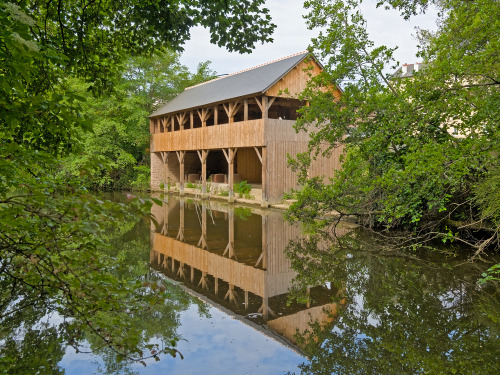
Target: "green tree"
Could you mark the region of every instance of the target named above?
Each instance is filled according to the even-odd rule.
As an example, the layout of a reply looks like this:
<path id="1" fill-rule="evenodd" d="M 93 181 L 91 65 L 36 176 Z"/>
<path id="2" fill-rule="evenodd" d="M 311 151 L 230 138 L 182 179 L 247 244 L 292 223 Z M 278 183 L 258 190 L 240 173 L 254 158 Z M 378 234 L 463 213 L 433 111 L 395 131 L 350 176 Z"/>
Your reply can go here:
<path id="1" fill-rule="evenodd" d="M 478 288 L 476 275 L 480 272 L 479 266 L 456 257 L 450 258 L 434 252 L 422 252 L 410 256 L 406 251 L 396 251 L 388 246 L 384 237 L 359 228 L 349 231 L 342 227 L 333 232 L 321 231 L 304 239 L 293 242 L 286 248 L 293 268 L 297 273 L 295 284 L 297 297 L 302 298 L 310 285 L 333 284 L 341 291 L 335 301 L 340 305 L 329 327 L 321 326 L 320 322 L 312 324 L 309 331 L 297 338 L 310 360 L 300 366 L 303 374 L 446 374 L 469 373 L 493 374 L 500 370 L 500 365 L 497 360 L 500 337 L 498 327 L 500 295 L 498 285 L 493 284 Z"/>
<path id="2" fill-rule="evenodd" d="M 417 240 L 424 242 L 437 238 L 462 241 L 477 248 L 476 256 L 487 246 L 498 248 L 498 190 L 500 95 L 499 31 L 500 5 L 495 1 L 422 0 L 418 1 L 395 0 L 379 1 L 378 5 L 400 9 L 402 17 L 408 18 L 425 10 L 430 4 L 439 7 L 438 30 L 434 33 L 420 31 L 420 55 L 426 67 L 409 79 L 397 78 L 393 74 L 397 65 L 392 56 L 395 48 L 375 45 L 369 38 L 365 21 L 357 0 L 313 0 L 304 2 L 310 13 L 305 17 L 310 28 L 323 28 L 311 46 L 325 63 L 325 70 L 301 96 L 311 103 L 301 111 L 302 116 L 297 123 L 297 129 L 311 132 L 309 152 L 292 161 L 293 166 L 301 170 L 301 181 L 304 187 L 298 196 L 298 202 L 289 212 L 289 218 L 309 221 L 335 209 L 342 215 L 356 215 L 363 225 L 388 229 L 403 228 L 414 234 Z M 307 178 L 307 167 L 314 156 L 340 146 L 345 146 L 342 168 L 330 182 Z M 342 96 L 337 101 L 327 89 L 333 84 L 342 88 Z"/>
<path id="3" fill-rule="evenodd" d="M 127 56 L 146 56 L 164 48 L 180 49 L 189 36 L 189 29 L 197 24 L 209 28 L 213 42 L 232 50 L 247 52 L 258 41 L 269 41 L 273 29 L 267 9 L 262 8 L 263 0 L 221 1 L 187 0 L 174 2 L 164 0 L 142 1 L 136 0 L 114 1 L 20 1 L 0 3 L 0 180 L 0 322 L 6 322 L 7 318 L 36 304 L 70 318 L 65 328 L 74 338 L 87 329 L 106 346 L 123 358 L 138 359 L 147 355 L 139 330 L 122 318 L 127 315 L 137 316 L 164 304 L 169 294 L 157 283 L 143 283 L 133 274 L 115 273 L 119 259 L 115 253 L 102 251 L 110 246 L 106 236 L 122 220 L 132 220 L 148 211 L 148 205 L 136 198 L 127 204 L 117 204 L 88 195 L 77 180 L 59 177 L 55 174 L 60 168 L 58 157 L 69 153 L 82 129 L 90 129 L 90 123 L 83 118 L 83 99 L 70 84 L 78 77 L 89 85 L 88 90 L 95 95 L 109 92 L 121 73 Z M 175 354 L 174 341 L 164 347 L 154 344 L 150 356 L 156 357 L 162 353 Z"/>
<path id="4" fill-rule="evenodd" d="M 196 72 L 192 75 L 186 67 L 180 64 L 178 54 L 168 51 L 160 51 L 149 57 L 130 57 L 124 65 L 124 71 L 116 83 L 112 94 L 96 99 L 87 90 L 89 86 L 76 78 L 72 86 L 79 95 L 86 98 L 82 113 L 92 125 L 92 132 L 81 131 L 79 139 L 75 140 L 73 152 L 63 160 L 63 173 L 78 176 L 82 185 L 92 190 L 109 190 L 130 189 L 149 190 L 150 177 L 149 140 L 150 140 L 148 115 L 155 109 L 174 97 L 186 87 L 203 82 L 213 77 L 214 73 L 208 67 L 208 62 L 200 64 Z"/>

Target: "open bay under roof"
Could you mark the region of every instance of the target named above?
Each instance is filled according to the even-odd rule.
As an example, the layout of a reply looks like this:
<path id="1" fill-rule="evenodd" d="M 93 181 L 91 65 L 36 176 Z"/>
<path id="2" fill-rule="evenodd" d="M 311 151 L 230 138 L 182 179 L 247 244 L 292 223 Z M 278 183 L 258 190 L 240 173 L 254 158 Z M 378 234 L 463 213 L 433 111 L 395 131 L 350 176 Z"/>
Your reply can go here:
<path id="1" fill-rule="evenodd" d="M 271 87 L 280 79 L 309 55 L 309 51 L 304 51 L 275 61 L 209 81 L 198 85 L 187 88 L 180 94 L 172 100 L 151 114 L 152 117 L 185 110 L 241 97 L 266 93 L 265 92 Z"/>

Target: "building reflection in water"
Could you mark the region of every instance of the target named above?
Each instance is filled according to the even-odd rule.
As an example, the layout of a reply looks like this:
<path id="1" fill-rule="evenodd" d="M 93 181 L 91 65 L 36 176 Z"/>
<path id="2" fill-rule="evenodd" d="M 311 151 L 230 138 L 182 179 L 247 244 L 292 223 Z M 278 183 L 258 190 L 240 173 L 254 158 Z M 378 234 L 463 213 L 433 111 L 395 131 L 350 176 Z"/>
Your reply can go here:
<path id="1" fill-rule="evenodd" d="M 152 211 L 159 225 L 152 225 L 150 262 L 152 267 L 172 279 L 180 281 L 188 288 L 207 297 L 208 302 L 224 306 L 235 314 L 244 316 L 249 324 L 261 323 L 295 344 L 295 335 L 309 328 L 308 323 L 315 321 L 325 325 L 333 320 L 338 305 L 331 301 L 338 291 L 325 286 L 314 286 L 309 289 L 311 303 L 288 303 L 288 294 L 295 274 L 284 251 L 289 241 L 300 237 L 300 229 L 285 222 L 280 212 L 231 206 L 216 202 L 200 202 L 169 196 L 163 206 L 153 206 Z"/>

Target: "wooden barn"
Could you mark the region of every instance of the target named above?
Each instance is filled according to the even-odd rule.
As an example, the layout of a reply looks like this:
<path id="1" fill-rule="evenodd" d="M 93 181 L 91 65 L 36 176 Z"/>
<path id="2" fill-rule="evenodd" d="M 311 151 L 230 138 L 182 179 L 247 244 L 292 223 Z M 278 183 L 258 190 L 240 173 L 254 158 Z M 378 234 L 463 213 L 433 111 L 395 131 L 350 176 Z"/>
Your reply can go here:
<path id="1" fill-rule="evenodd" d="M 310 76 L 321 72 L 322 67 L 309 52 L 302 52 L 272 62 L 219 78 L 185 89 L 181 94 L 150 115 L 151 149 L 151 190 L 160 190 L 164 186 L 176 185 L 182 196 L 187 181 L 200 183 L 202 197 L 207 196 L 207 181 L 226 184 L 230 203 L 234 200 L 233 183 L 245 179 L 262 194 L 255 198 L 264 205 L 279 202 L 285 192 L 297 187 L 297 175 L 287 167 L 287 154 L 294 155 L 307 149 L 309 135 L 303 132 L 296 133 L 293 126 L 298 115 L 296 111 L 307 103 L 297 99 L 298 95 L 306 86 Z M 329 158 L 320 158 L 313 163 L 308 175 L 331 177 L 335 169 L 339 168 L 339 150 Z"/>

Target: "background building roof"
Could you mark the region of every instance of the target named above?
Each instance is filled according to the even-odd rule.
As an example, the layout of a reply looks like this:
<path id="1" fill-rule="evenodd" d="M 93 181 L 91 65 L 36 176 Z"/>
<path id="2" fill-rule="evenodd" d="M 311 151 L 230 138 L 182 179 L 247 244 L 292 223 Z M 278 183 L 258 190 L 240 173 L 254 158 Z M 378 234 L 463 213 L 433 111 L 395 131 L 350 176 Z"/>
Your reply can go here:
<path id="1" fill-rule="evenodd" d="M 421 70 L 425 65 L 426 64 L 421 63 L 417 63 L 415 64 L 405 64 L 396 71 L 393 75 L 394 78 L 405 78 L 414 76 L 415 72 L 417 72 Z"/>
<path id="2" fill-rule="evenodd" d="M 198 85 L 186 88 L 184 91 L 172 100 L 152 113 L 150 117 L 171 113 L 240 97 L 264 93 L 281 78 L 309 55 L 309 51 L 304 51 L 293 55 L 248 69 L 215 79 Z"/>

